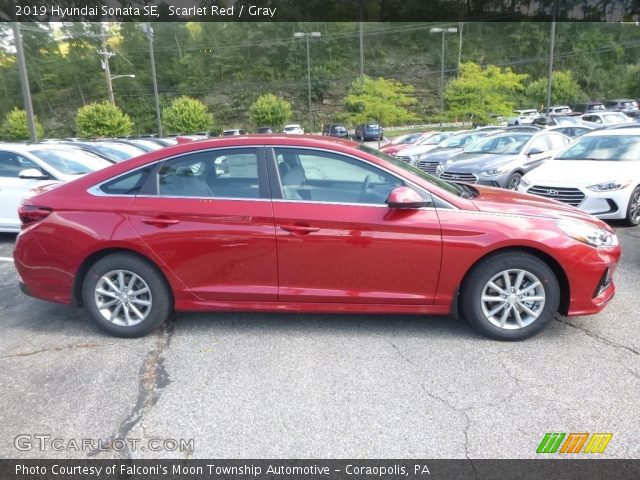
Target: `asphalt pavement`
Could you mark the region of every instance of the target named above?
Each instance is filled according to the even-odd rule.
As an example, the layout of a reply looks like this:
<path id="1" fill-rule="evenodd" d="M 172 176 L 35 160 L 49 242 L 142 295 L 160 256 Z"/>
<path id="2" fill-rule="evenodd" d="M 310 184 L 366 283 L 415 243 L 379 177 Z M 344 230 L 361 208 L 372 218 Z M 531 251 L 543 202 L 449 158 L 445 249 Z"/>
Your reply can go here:
<path id="1" fill-rule="evenodd" d="M 608 432 L 614 434 L 602 458 L 640 458 L 640 353 L 639 312 L 640 228 L 618 228 L 624 254 L 616 277 L 618 294 L 603 313 L 591 317 L 557 318 L 542 334 L 521 343 L 504 343 L 486 339 L 473 332 L 464 321 L 438 317 L 379 315 L 256 314 L 248 313 L 178 314 L 164 329 L 143 339 L 113 339 L 93 326 L 84 310 L 30 299 L 20 292 L 11 258 L 15 235 L 0 235 L 0 442 L 1 458 L 410 458 L 536 458 L 535 450 L 546 432 Z"/>

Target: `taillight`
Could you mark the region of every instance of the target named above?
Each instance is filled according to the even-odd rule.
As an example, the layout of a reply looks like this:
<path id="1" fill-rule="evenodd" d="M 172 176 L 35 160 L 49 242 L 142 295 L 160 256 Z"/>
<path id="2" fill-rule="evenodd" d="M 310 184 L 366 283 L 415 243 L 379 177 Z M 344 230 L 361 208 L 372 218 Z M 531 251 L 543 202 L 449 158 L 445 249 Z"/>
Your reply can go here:
<path id="1" fill-rule="evenodd" d="M 23 228 L 29 225 L 42 220 L 52 213 L 52 209 L 33 205 L 21 205 L 18 209 L 18 214 Z"/>

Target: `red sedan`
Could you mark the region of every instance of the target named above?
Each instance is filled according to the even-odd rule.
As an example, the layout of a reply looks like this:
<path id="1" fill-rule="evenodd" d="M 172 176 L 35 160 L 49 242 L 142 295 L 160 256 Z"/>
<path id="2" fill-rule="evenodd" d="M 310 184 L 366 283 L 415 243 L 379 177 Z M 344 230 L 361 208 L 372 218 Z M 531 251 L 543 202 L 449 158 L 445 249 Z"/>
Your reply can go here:
<path id="1" fill-rule="evenodd" d="M 612 279 L 621 252 L 614 231 L 603 222 L 572 207 L 538 197 L 487 187 L 449 184 L 364 145 L 312 136 L 250 136 L 216 139 L 179 145 L 140 156 L 31 197 L 19 209 L 22 226 L 14 254 L 23 292 L 38 298 L 87 307 L 95 323 L 113 335 L 132 337 L 145 335 L 163 323 L 173 311 L 237 311 L 446 314 L 461 312 L 476 329 L 493 338 L 516 341 L 540 332 L 557 311 L 567 315 L 597 314 L 615 294 Z"/>

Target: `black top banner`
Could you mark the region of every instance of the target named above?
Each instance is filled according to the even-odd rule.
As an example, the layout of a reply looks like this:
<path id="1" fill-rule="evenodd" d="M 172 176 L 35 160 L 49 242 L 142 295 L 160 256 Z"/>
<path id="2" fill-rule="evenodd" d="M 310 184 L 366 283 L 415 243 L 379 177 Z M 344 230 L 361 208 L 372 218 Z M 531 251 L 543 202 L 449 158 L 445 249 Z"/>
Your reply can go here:
<path id="1" fill-rule="evenodd" d="M 553 19 L 561 21 L 616 22 L 640 22 L 640 0 L 128 0 L 0 0 L 0 21 L 156 21 L 160 22 L 175 21 L 279 21 L 313 22 L 340 21 L 392 22 L 523 21 L 549 21 Z"/>

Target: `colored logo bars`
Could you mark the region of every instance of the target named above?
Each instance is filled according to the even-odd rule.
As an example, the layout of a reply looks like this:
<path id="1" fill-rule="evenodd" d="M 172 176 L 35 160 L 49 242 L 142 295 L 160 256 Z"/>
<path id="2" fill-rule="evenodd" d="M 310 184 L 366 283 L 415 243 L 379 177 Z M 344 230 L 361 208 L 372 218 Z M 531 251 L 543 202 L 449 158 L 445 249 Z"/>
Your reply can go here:
<path id="1" fill-rule="evenodd" d="M 604 452 L 613 435 L 612 433 L 571 433 L 567 433 L 546 433 L 538 447 L 535 453 L 542 454 L 564 453 L 569 454 L 583 453 L 600 454 Z"/>

